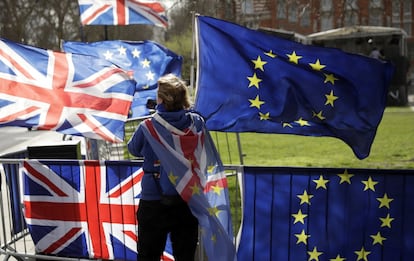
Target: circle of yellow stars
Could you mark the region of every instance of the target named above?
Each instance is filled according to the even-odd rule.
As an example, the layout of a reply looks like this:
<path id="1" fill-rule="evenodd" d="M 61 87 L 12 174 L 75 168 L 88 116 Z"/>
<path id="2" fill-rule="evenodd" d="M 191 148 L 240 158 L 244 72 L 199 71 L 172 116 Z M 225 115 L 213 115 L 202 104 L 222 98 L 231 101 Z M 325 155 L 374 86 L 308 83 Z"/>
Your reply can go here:
<path id="1" fill-rule="evenodd" d="M 255 88 L 259 90 L 261 86 L 263 80 L 259 78 L 256 72 L 257 71 L 265 72 L 265 66 L 268 62 L 267 59 L 274 59 L 278 56 L 271 50 L 264 53 L 263 59 L 259 54 L 255 60 L 251 60 L 254 66 L 255 71 L 252 76 L 247 76 L 248 83 L 248 88 Z M 250 108 L 257 108 L 259 111 L 259 116 L 260 120 L 270 120 L 272 116 L 269 112 L 261 111 L 261 107 L 267 102 L 261 99 L 259 93 L 255 96 L 248 100 L 250 104 Z M 299 127 L 311 126 L 311 122 L 307 119 L 301 117 L 293 122 L 282 122 L 283 127 L 293 128 L 293 123 L 296 123 Z M 335 101 L 340 98 L 335 95 L 334 91 L 332 88 L 325 95 L 326 100 L 324 105 L 334 107 L 335 105 Z M 299 55 L 294 51 L 290 53 L 285 54 L 285 58 L 291 63 L 297 65 L 303 57 Z M 339 79 L 335 77 L 335 75 L 331 73 L 323 73 L 324 79 L 324 84 L 329 85 L 333 87 Z M 308 63 L 308 65 L 313 71 L 318 72 L 323 72 L 323 69 L 328 66 L 321 63 L 320 59 L 316 59 L 315 63 Z M 318 111 L 312 111 L 312 117 L 322 121 L 326 120 L 323 110 Z"/>
<path id="2" fill-rule="evenodd" d="M 389 212 L 390 210 L 391 203 L 394 199 L 389 197 L 388 193 L 384 193 L 382 197 L 378 197 L 376 198 L 379 203 L 378 208 L 384 208 L 388 209 L 387 215 L 379 218 L 381 225 L 376 234 L 369 235 L 372 240 L 372 246 L 378 244 L 382 246 L 387 239 L 382 235 L 380 230 L 385 228 L 392 229 L 392 223 L 395 218 L 391 217 Z M 363 245 L 360 249 L 355 249 L 354 253 L 357 261 L 368 261 L 371 251 Z M 379 182 L 374 180 L 370 175 L 366 180 L 361 180 L 363 191 L 368 191 L 376 192 L 375 187 Z M 309 217 L 305 212 L 304 214 L 300 208 L 297 213 L 291 214 L 293 219 L 293 224 L 305 224 L 305 219 Z M 296 239 L 296 244 L 302 244 L 307 245 L 311 235 L 306 233 L 305 229 L 302 229 L 301 233 L 294 235 Z M 307 251 L 308 257 L 308 261 L 319 261 L 319 257 L 325 253 L 318 249 L 315 245 L 311 251 Z M 309 194 L 307 190 L 304 190 L 302 194 L 296 195 L 300 201 L 300 205 L 306 204 L 311 205 L 311 200 L 315 195 Z M 351 184 L 351 178 L 355 175 L 350 173 L 345 169 L 343 173 L 337 175 L 340 179 L 338 184 Z M 321 174 L 318 179 L 313 180 L 316 189 L 326 189 L 330 180 L 323 177 Z M 347 259 L 339 254 L 335 257 L 329 257 L 328 261 L 344 261 Z"/>

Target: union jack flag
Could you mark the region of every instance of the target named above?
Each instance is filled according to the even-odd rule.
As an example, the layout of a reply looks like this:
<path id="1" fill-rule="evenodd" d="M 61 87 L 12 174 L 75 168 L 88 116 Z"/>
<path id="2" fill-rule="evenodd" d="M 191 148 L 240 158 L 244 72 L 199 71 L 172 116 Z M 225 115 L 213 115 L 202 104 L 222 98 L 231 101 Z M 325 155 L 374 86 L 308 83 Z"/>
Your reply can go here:
<path id="1" fill-rule="evenodd" d="M 113 142 L 121 142 L 124 137 L 124 124 L 127 118 L 135 88 L 135 83 L 126 72 L 107 61 L 91 56 L 67 53 L 55 52 L 0 39 L 0 109 L 0 125 L 5 125 L 27 127 L 33 127 L 44 130 L 53 130 L 67 134 L 87 137 L 95 139 L 102 139 Z"/>
<path id="2" fill-rule="evenodd" d="M 110 41 L 101 41 L 89 43 L 68 41 L 63 43 L 63 51 L 91 55 L 107 60 L 119 67 L 127 71 L 131 71 L 136 82 L 136 91 L 131 105 L 130 118 L 134 118 L 146 116 L 152 113 L 148 108 L 147 103 L 150 99 L 156 101 L 157 81 L 160 76 L 170 73 L 181 76 L 182 57 L 161 45 L 152 41 L 139 41 L 135 42 L 131 41 L 112 40 Z"/>
<path id="3" fill-rule="evenodd" d="M 169 175 L 169 178 L 174 185 L 181 196 L 188 203 L 193 214 L 197 217 L 201 231 L 201 236 L 204 248 L 209 260 L 236 260 L 235 253 L 235 249 L 232 240 L 233 235 L 227 181 L 221 160 L 212 140 L 208 132 L 200 125 L 201 118 L 196 116 L 191 116 L 193 119 L 193 124 L 189 128 L 182 131 L 174 127 L 164 120 L 158 114 L 154 114 L 154 118 L 145 120 L 142 125 L 145 136 L 162 163 L 164 168 Z"/>
<path id="4" fill-rule="evenodd" d="M 78 0 L 80 11 L 80 17 L 82 25 L 118 25 L 141 24 L 149 24 L 162 27 L 167 27 L 168 25 L 167 19 L 165 15 L 165 9 L 162 4 L 156 1 L 139 0 Z"/>
<path id="5" fill-rule="evenodd" d="M 66 257 L 87 258 L 98 258 L 108 260 L 137 260 L 137 222 L 135 213 L 138 207 L 141 189 L 141 181 L 143 173 L 140 163 L 108 161 L 104 163 L 97 161 L 42 161 L 30 160 L 24 162 L 21 171 L 23 188 L 22 195 L 25 219 L 34 242 L 37 253 Z M 173 260 L 170 244 L 164 254 L 164 260 Z"/>

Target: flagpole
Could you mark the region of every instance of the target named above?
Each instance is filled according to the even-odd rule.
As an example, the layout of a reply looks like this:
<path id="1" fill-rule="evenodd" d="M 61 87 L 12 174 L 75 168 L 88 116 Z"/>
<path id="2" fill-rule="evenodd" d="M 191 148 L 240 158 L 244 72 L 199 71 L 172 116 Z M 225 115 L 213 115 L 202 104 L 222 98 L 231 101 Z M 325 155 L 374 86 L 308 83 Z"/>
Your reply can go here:
<path id="1" fill-rule="evenodd" d="M 190 76 L 190 87 L 192 90 L 193 95 L 194 93 L 194 77 L 195 51 L 196 40 L 195 37 L 195 11 L 191 11 L 192 15 L 192 44 L 191 57 Z"/>
<path id="2" fill-rule="evenodd" d="M 241 141 L 240 137 L 240 133 L 237 132 L 236 135 L 238 149 L 239 155 L 240 165 L 244 166 L 244 161 L 243 157 L 245 156 L 242 151 Z"/>

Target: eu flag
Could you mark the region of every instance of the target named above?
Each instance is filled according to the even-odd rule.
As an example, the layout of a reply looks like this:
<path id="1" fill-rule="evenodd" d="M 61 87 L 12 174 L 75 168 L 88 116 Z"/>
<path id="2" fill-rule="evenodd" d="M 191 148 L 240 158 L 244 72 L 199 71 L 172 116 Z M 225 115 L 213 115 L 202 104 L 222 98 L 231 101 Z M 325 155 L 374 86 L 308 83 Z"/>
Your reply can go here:
<path id="1" fill-rule="evenodd" d="M 156 100 L 157 82 L 158 78 L 165 74 L 172 73 L 179 76 L 181 75 L 182 57 L 163 46 L 153 41 L 132 41 L 110 40 L 108 41 L 100 41 L 91 43 L 77 42 L 72 42 L 68 41 L 63 43 L 63 48 L 65 52 L 80 53 L 95 56 L 107 60 L 123 69 L 131 72 L 136 83 L 136 89 L 131 106 L 130 118 L 146 116 L 151 113 L 151 108 L 146 104 Z"/>
<path id="2" fill-rule="evenodd" d="M 337 49 L 306 45 L 272 36 L 221 20 L 203 16 L 197 16 L 198 66 L 197 89 L 195 107 L 206 119 L 208 130 L 235 132 L 254 132 L 336 137 L 348 144 L 359 159 L 365 158 L 369 155 L 370 149 L 385 108 L 387 91 L 393 71 L 391 64 L 359 55 L 349 54 Z"/>
<path id="3" fill-rule="evenodd" d="M 238 260 L 288 260 L 295 261 L 312 260 L 325 261 L 366 260 L 395 260 L 408 261 L 414 258 L 414 205 L 413 200 L 414 172 L 410 170 L 330 169 L 306 168 L 271 168 L 245 167 L 244 172 L 243 188 L 244 200 L 243 207 L 244 215 L 238 250 Z"/>

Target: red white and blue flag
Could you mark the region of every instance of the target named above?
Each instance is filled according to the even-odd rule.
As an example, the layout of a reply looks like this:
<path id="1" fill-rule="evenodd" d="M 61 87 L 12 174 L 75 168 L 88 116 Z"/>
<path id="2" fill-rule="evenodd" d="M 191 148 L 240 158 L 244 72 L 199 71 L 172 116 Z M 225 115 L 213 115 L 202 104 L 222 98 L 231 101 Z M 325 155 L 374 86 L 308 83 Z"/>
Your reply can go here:
<path id="1" fill-rule="evenodd" d="M 208 131 L 205 130 L 200 123 L 201 117 L 193 116 L 193 124 L 187 129 L 183 131 L 177 129 L 164 120 L 158 114 L 154 114 L 154 118 L 145 120 L 142 125 L 145 136 L 150 143 L 152 148 L 162 163 L 164 168 L 169 175 L 169 178 L 182 198 L 187 202 L 194 216 L 198 219 L 201 232 L 202 245 L 209 260 L 219 260 L 228 261 L 235 260 L 235 248 L 233 242 L 233 235 L 227 181 L 221 160 Z"/>
<path id="2" fill-rule="evenodd" d="M 77 53 L 95 56 L 106 60 L 127 71 L 130 71 L 136 83 L 136 91 L 131 106 L 129 118 L 136 118 L 150 115 L 152 113 L 147 104 L 149 100 L 156 100 L 157 85 L 157 81 L 160 76 L 170 73 L 181 76 L 182 57 L 161 45 L 152 41 L 131 41 L 111 40 L 109 41 L 101 41 L 89 43 L 68 41 L 63 43 L 63 51 L 68 52 Z"/>
<path id="3" fill-rule="evenodd" d="M 0 126 L 12 126 L 31 127 L 43 130 L 54 130 L 65 134 L 81 136 L 96 139 L 101 139 L 113 142 L 121 142 L 124 138 L 124 124 L 127 119 L 135 88 L 135 83 L 125 71 L 107 61 L 91 56 L 58 52 L 15 43 L 4 39 L 0 39 Z"/>
<path id="4" fill-rule="evenodd" d="M 122 162 L 110 161 L 105 162 L 95 161 L 42 161 L 30 160 L 24 162 L 21 169 L 22 187 L 22 195 L 25 219 L 34 242 L 37 253 L 64 257 L 89 258 L 111 260 L 137 260 L 137 228 L 136 211 L 138 207 L 141 190 L 141 181 L 143 174 L 141 163 Z M 171 246 L 168 245 L 164 254 L 164 260 L 173 260 L 171 253 Z"/>
<path id="5" fill-rule="evenodd" d="M 165 13 L 165 8 L 159 1 L 137 0 L 78 0 L 80 12 L 80 17 L 82 25 L 119 25 L 142 24 L 148 24 L 163 27 L 168 27 L 168 22 Z"/>

